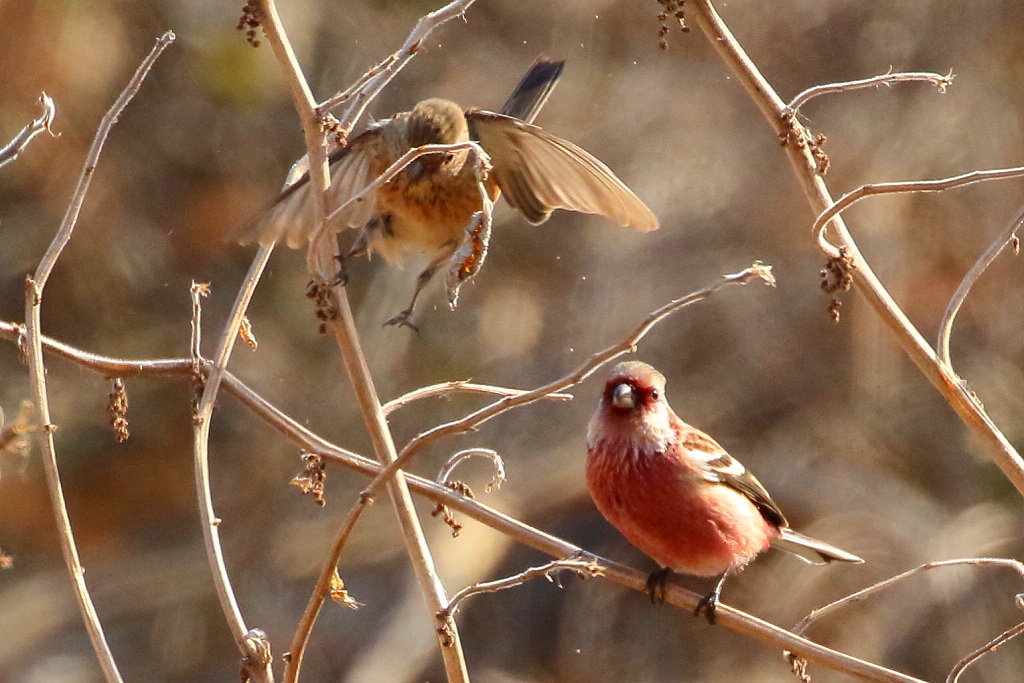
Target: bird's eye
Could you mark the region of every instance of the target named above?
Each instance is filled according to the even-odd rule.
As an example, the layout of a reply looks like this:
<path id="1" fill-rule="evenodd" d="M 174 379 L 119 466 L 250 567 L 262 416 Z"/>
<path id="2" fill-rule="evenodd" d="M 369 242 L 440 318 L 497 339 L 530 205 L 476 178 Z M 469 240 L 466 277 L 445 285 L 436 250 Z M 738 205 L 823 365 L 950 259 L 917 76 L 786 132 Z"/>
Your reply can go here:
<path id="1" fill-rule="evenodd" d="M 659 400 L 660 396 L 660 391 L 656 388 L 654 388 L 650 390 L 650 400 L 655 401 Z"/>

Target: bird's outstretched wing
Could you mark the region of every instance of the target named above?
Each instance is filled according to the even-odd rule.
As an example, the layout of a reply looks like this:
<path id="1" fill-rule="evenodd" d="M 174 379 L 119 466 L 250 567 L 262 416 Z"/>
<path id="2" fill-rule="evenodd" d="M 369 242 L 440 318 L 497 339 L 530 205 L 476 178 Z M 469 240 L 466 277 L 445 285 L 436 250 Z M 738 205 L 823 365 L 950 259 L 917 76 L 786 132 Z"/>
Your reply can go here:
<path id="1" fill-rule="evenodd" d="M 501 114 L 479 110 L 470 110 L 467 115 L 471 136 L 478 141 L 491 158 L 495 177 L 508 202 L 535 225 L 545 221 L 554 209 L 563 209 L 606 216 L 625 226 L 646 232 L 658 228 L 658 220 L 648 207 L 602 162 L 578 146 L 550 134 L 540 128 Z"/>
<path id="2" fill-rule="evenodd" d="M 705 434 L 694 429 L 688 429 L 682 433 L 682 446 L 687 452 L 688 460 L 696 466 L 701 477 L 710 482 L 723 484 L 737 490 L 751 500 L 767 521 L 778 528 L 789 527 L 788 522 L 782 512 L 756 477 L 749 472 L 742 464 L 731 456 L 715 441 Z"/>
<path id="3" fill-rule="evenodd" d="M 238 241 L 243 244 L 257 242 L 262 245 L 268 245 L 282 238 L 290 248 L 300 248 L 306 245 L 314 230 L 311 186 L 307 169 L 293 182 L 285 187 L 265 215 L 239 235 Z M 381 134 L 379 123 L 354 138 L 348 146 L 338 149 L 330 155 L 331 175 L 329 206 L 339 207 L 364 189 L 375 177 L 372 167 L 372 158 Z M 372 218 L 376 202 L 375 193 L 370 193 L 365 199 L 351 206 L 336 217 L 331 224 L 336 230 L 345 227 L 362 227 Z M 306 161 L 304 156 L 297 165 Z"/>

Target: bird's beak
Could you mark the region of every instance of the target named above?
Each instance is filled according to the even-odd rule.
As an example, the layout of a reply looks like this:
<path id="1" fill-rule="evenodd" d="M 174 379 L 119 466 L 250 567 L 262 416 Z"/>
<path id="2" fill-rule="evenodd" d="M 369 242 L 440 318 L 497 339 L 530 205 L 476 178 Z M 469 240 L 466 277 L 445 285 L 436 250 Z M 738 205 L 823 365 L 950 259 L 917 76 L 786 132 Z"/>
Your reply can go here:
<path id="1" fill-rule="evenodd" d="M 624 382 L 614 387 L 611 399 L 611 403 L 614 407 L 622 409 L 633 409 L 636 404 L 636 398 L 632 386 Z"/>

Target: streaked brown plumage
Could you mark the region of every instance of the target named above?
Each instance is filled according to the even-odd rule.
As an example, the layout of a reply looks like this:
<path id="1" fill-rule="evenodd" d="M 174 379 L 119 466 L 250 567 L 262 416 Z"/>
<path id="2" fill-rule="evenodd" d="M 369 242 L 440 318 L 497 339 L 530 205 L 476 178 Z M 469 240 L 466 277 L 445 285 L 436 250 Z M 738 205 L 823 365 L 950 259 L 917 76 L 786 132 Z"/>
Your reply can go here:
<path id="1" fill-rule="evenodd" d="M 374 124 L 331 155 L 330 204 L 336 208 L 356 195 L 408 150 L 426 144 L 477 140 L 490 157 L 493 169 L 484 183 L 492 201 L 504 193 L 508 202 L 532 224 L 543 223 L 554 209 L 600 214 L 641 232 L 658 228 L 658 220 L 646 205 L 599 160 L 575 145 L 530 124 L 558 81 L 564 63 L 540 59 L 531 67 L 498 114 L 478 109 L 464 111 L 452 101 L 434 98 L 421 101 L 411 110 Z M 406 323 L 425 284 L 454 253 L 475 213 L 483 207 L 469 150 L 421 156 L 365 201 L 355 204 L 334 219 L 334 230 L 350 227 L 361 229 L 348 256 L 378 253 L 388 262 L 400 264 L 409 253 L 427 255 L 430 264 L 419 276 L 410 306 L 388 323 Z M 306 245 L 314 230 L 308 177 L 304 176 L 284 191 L 268 215 L 247 238 L 265 244 L 281 239 L 294 249 Z"/>

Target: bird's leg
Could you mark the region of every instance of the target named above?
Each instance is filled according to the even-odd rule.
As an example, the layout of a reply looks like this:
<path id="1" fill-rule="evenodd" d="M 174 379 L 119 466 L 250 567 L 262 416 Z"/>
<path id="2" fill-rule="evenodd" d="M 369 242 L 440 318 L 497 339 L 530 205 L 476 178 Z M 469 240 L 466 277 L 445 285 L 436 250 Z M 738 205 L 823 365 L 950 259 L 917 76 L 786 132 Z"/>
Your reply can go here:
<path id="1" fill-rule="evenodd" d="M 333 286 L 340 285 L 344 286 L 348 284 L 349 278 L 347 271 L 345 260 L 346 260 L 346 256 L 340 254 L 334 257 L 338 264 L 338 269 L 335 276 L 335 280 L 329 285 Z"/>
<path id="2" fill-rule="evenodd" d="M 663 604 L 665 600 L 666 588 L 667 580 L 672 571 L 669 567 L 665 567 L 650 574 L 647 580 L 645 590 L 649 595 L 652 604 Z"/>
<path id="3" fill-rule="evenodd" d="M 348 252 L 344 255 L 343 259 L 355 258 L 363 255 L 367 253 L 369 240 L 368 239 L 366 230 L 364 228 L 357 237 L 350 248 Z"/>
<path id="4" fill-rule="evenodd" d="M 393 325 L 406 326 L 416 331 L 419 329 L 413 324 L 409 320 L 413 312 L 418 298 L 421 292 L 436 272 L 441 262 L 440 260 L 435 260 L 422 271 L 417 278 L 413 294 L 409 304 L 406 309 L 394 316 L 384 323 L 385 326 Z"/>
<path id="5" fill-rule="evenodd" d="M 694 616 L 698 616 L 703 612 L 709 624 L 714 626 L 715 620 L 715 612 L 717 607 L 724 582 L 729 575 L 729 570 L 726 570 L 719 576 L 713 589 L 699 601 L 694 612 Z"/>

